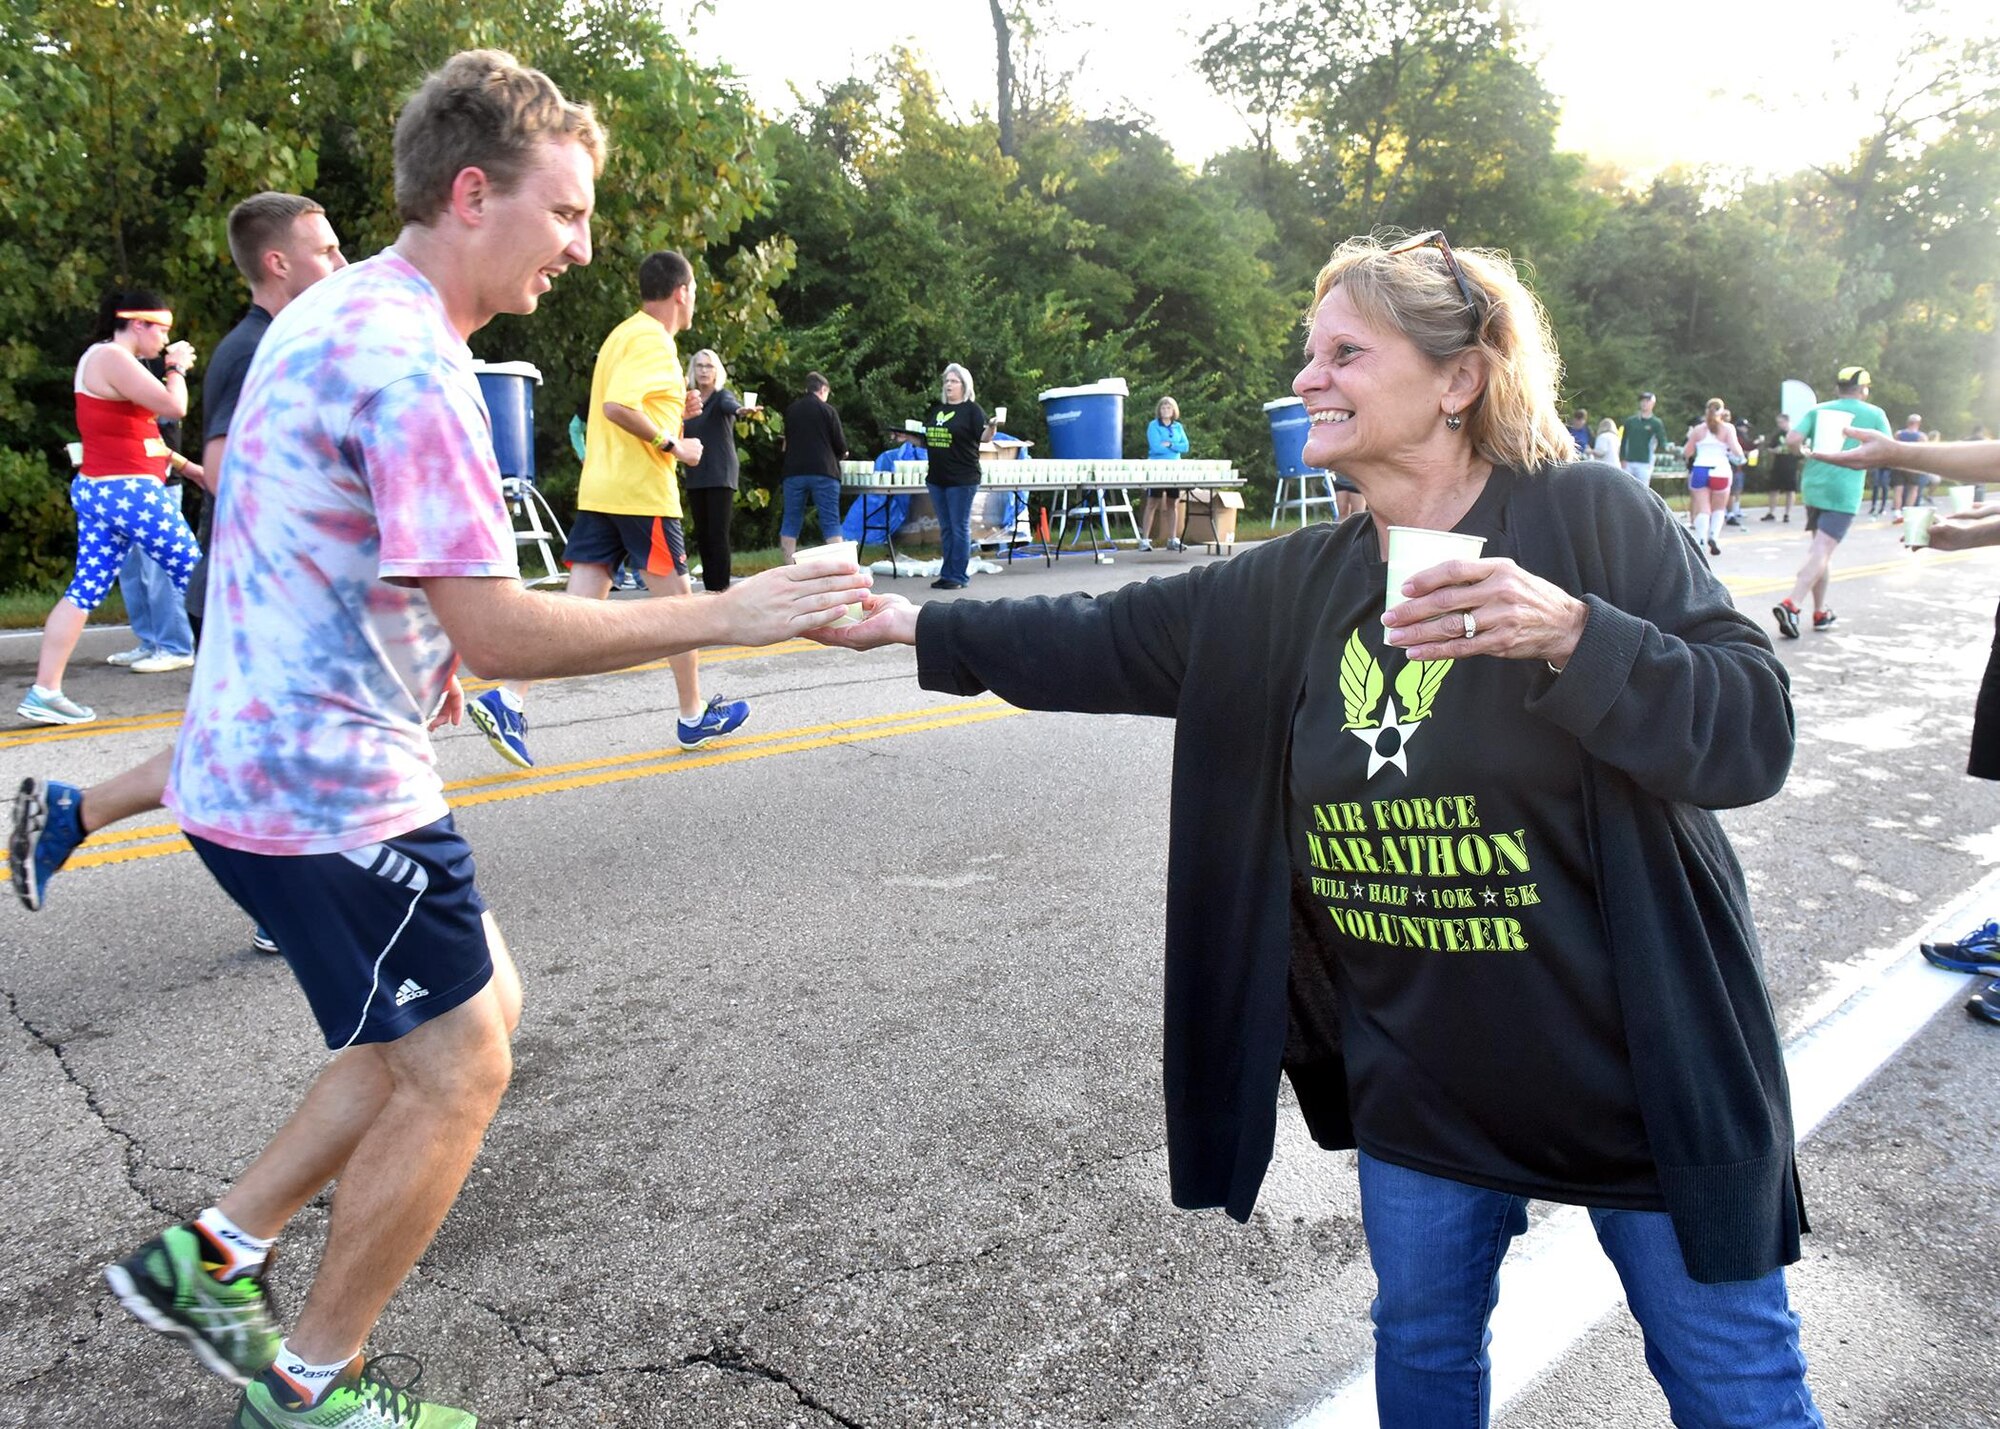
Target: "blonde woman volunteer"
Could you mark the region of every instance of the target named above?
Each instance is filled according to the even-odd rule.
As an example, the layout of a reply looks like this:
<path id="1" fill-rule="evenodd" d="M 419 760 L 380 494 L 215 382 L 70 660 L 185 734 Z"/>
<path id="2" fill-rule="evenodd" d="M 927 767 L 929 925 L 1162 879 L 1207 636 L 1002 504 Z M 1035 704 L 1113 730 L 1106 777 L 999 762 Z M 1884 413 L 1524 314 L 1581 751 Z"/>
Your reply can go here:
<path id="1" fill-rule="evenodd" d="M 1281 1069 L 1323 1147 L 1357 1147 L 1364 1228 L 1375 1273 L 1376 1381 L 1381 1422 L 1390 1429 L 1484 1424 L 1491 1382 L 1485 1344 L 1500 1262 L 1534 1198 L 1584 1205 L 1645 1332 L 1647 1359 L 1681 1426 L 1819 1427 L 1783 1277 L 1804 1228 L 1783 1062 L 1741 870 L 1711 810 L 1770 797 L 1790 766 L 1794 732 L 1785 671 L 1660 502 L 1595 462 L 1580 462 L 1554 410 L 1558 367 L 1545 314 L 1502 253 L 1457 253 L 1435 232 L 1395 244 L 1350 239 L 1320 273 L 1298 392 L 1311 415 L 1305 462 L 1353 477 L 1373 519 L 1310 528 L 1210 567 L 1096 596 L 924 606 L 871 595 L 863 624 L 818 638 L 851 647 L 914 643 L 924 686 L 1036 708 L 1149 714 L 1177 720 L 1166 892 L 1164 1080 L 1173 1200 L 1248 1218 L 1272 1154 Z M 1385 597 L 1385 537 L 1392 524 L 1482 536 L 1483 554 L 1426 569 Z"/>

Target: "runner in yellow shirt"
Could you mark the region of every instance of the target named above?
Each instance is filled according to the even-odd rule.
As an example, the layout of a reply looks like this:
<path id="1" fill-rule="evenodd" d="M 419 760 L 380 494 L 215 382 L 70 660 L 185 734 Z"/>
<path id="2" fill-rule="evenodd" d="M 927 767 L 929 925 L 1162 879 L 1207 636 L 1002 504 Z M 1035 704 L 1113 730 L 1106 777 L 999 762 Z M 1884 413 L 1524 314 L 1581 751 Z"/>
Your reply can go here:
<path id="1" fill-rule="evenodd" d="M 690 325 L 696 300 L 692 266 L 677 252 L 655 252 L 638 266 L 641 308 L 614 328 L 601 346 L 592 377 L 577 514 L 569 532 L 564 562 L 570 567 L 569 594 L 588 600 L 609 595 L 612 571 L 622 554 L 639 570 L 652 596 L 690 595 L 677 473 L 679 459 L 698 464 L 704 452 L 698 439 L 681 435 L 684 421 L 700 412 L 700 396 L 688 389 L 674 339 Z M 695 748 L 736 730 L 750 714 L 747 701 L 702 700 L 696 651 L 669 658 L 680 703 L 676 737 L 682 749 Z M 532 767 L 520 688 L 500 686 L 468 702 L 467 711 L 498 753 L 520 767 Z"/>

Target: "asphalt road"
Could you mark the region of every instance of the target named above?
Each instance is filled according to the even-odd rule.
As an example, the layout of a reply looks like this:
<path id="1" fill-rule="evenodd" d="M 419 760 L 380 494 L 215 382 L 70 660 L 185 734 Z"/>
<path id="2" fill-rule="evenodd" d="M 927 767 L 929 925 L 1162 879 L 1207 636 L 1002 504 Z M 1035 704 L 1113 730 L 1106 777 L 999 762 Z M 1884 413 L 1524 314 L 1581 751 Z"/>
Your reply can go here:
<path id="1" fill-rule="evenodd" d="M 754 702 L 743 736 L 695 755 L 672 749 L 672 682 L 663 668 L 545 685 L 531 705 L 537 772 L 508 772 L 469 729 L 441 740 L 441 764 L 529 990 L 514 1083 L 462 1199 L 379 1328 L 373 1348 L 421 1355 L 426 1389 L 498 1426 L 1287 1426 L 1366 1366 L 1370 1290 L 1349 1156 L 1317 1153 L 1290 1114 L 1259 1210 L 1247 1226 L 1168 1205 L 1158 1082 L 1161 916 L 1170 728 L 1158 720 L 1030 714 L 920 691 L 906 650 L 859 657 L 803 644 L 710 659 L 708 687 Z M 247 924 L 162 820 L 83 849 L 40 915 L 0 907 L 0 1101 L 0 1424 L 147 1428 L 227 1423 L 233 1392 L 125 1318 L 96 1279 L 100 1265 L 213 1197 L 279 1123 L 325 1056 L 283 964 L 247 950 Z M 1972 702 L 2000 592 L 2000 553 L 1908 555 L 1866 520 L 1844 548 L 1836 631 L 1785 644 L 1801 723 L 1798 762 L 1781 796 L 1725 818 L 1751 876 L 1774 996 L 1789 1038 L 1873 978 L 2000 860 L 2000 798 L 1962 773 Z M 2000 1287 L 2000 1147 L 1989 1097 L 2000 1067 L 2000 1029 L 1971 1021 L 1956 996 L 1803 1146 L 1814 1232 L 1793 1280 L 1814 1387 L 1830 1425 L 1924 1429 L 2000 1424 L 2000 1363 L 1990 1351 Z M 80 731 L 0 729 L 0 779 L 107 776 L 168 739 L 186 680 L 104 668 L 118 634 L 94 635 L 68 686 L 106 718 Z M 1495 1416 L 1504 1429 L 1669 1423 L 1622 1308 L 1578 1341 Z M 1763 617 L 1804 549 L 1800 528 L 1753 519 L 1716 563 L 1745 608 Z M 1197 557 L 1125 554 L 1112 566 L 1031 564 L 974 583 L 974 598 L 1112 585 L 1181 569 Z M 284 1305 L 298 1304 L 325 1220 L 316 1205 L 291 1230 L 274 1278 Z M 0 642 L 0 674 L 24 687 L 32 642 Z"/>

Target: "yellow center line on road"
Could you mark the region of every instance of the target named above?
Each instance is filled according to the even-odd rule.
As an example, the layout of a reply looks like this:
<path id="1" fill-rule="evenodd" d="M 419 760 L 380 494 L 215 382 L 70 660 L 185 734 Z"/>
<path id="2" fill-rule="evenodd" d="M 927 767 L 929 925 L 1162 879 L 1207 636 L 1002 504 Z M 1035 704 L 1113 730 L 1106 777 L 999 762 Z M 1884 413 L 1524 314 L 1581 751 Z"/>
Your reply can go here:
<path id="1" fill-rule="evenodd" d="M 446 786 L 449 805 L 454 809 L 647 778 L 1004 719 L 1026 712 L 990 698 L 865 717 L 843 722 L 804 726 L 734 741 L 729 748 L 707 753 L 684 752 L 675 747 L 454 782 Z M 191 848 L 174 824 L 158 824 L 94 835 L 90 844 L 66 861 L 65 870 L 98 867 L 187 852 Z"/>
<path id="2" fill-rule="evenodd" d="M 182 717 L 182 710 L 170 710 L 135 716 L 101 718 L 82 725 L 65 727 L 33 726 L 0 732 L 0 749 L 34 745 L 52 744 L 75 739 L 147 731 L 162 732 L 177 729 Z"/>
<path id="3" fill-rule="evenodd" d="M 0 731 L 0 750 L 16 747 L 50 744 L 105 735 L 176 730 L 183 715 L 179 709 L 139 715 L 100 718 L 85 725 L 66 727 L 36 726 Z M 806 639 L 794 639 L 766 647 L 721 647 L 701 651 L 701 663 L 706 666 L 768 656 L 824 651 L 830 648 Z M 616 677 L 669 669 L 669 661 L 659 660 L 605 673 Z M 496 687 L 500 682 L 466 678 L 462 683 L 467 694 L 475 694 Z M 553 679 L 536 683 L 560 683 Z M 601 678 L 599 676 L 565 678 Z"/>

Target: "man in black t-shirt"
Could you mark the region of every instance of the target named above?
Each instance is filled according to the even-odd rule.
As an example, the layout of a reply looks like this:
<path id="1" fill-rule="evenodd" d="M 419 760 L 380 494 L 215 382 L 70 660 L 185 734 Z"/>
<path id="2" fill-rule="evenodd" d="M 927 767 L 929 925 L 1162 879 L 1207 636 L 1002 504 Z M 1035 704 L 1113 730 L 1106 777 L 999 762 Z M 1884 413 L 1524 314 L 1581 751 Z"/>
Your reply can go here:
<path id="1" fill-rule="evenodd" d="M 311 285 L 346 265 L 338 240 L 319 203 L 299 195 L 265 191 L 233 207 L 227 223 L 231 255 L 250 286 L 252 307 L 215 349 L 206 369 L 202 392 L 204 493 L 198 539 L 205 552 L 210 538 L 215 492 L 219 489 L 228 429 L 254 354 L 274 316 Z M 55 780 L 25 778 L 16 794 L 13 811 L 11 879 L 19 900 L 32 911 L 41 907 L 47 881 L 88 834 L 109 824 L 159 808 L 172 757 L 171 745 L 145 762 L 86 789 Z M 185 599 L 198 643 L 204 602 L 206 557 L 192 575 Z M 262 953 L 279 951 L 258 929 L 252 943 Z"/>
<path id="2" fill-rule="evenodd" d="M 1791 421 L 1790 416 L 1780 411 L 1776 419 L 1776 431 L 1761 440 L 1762 460 L 1766 465 L 1766 480 L 1769 492 L 1765 513 L 1761 519 L 1768 522 L 1779 519 L 1776 513 L 1779 497 L 1783 496 L 1783 521 L 1789 522 L 1791 510 L 1798 491 L 1802 456 L 1791 447 L 1789 440 Z"/>
<path id="3" fill-rule="evenodd" d="M 806 378 L 807 392 L 791 404 L 784 413 L 784 444 L 782 474 L 783 507 L 779 543 L 788 564 L 792 560 L 803 525 L 806 504 L 811 503 L 817 512 L 822 541 L 840 540 L 839 510 L 840 463 L 849 450 L 839 414 L 827 400 L 831 388 L 823 375 L 813 371 Z"/>

